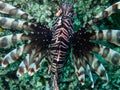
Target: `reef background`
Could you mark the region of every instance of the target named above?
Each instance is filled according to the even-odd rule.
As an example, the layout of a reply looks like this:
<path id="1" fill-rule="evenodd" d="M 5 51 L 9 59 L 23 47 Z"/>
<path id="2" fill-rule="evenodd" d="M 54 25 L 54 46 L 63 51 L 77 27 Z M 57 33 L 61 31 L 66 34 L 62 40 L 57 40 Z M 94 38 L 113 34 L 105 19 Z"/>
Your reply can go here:
<path id="1" fill-rule="evenodd" d="M 46 60 L 43 61 L 39 70 L 39 71 L 34 74 L 35 75 L 31 77 L 27 75 L 27 74 L 20 78 L 17 78 L 16 75 L 16 71 L 20 63 L 20 61 L 22 61 L 24 57 L 24 54 L 18 61 L 13 64 L 9 65 L 8 67 L 4 69 L 1 66 L 0 69 L 0 90 L 49 90 L 49 85 L 48 85 L 50 77 L 51 76 L 47 74 L 48 65 Z M 61 4 L 61 0 L 1 0 L 3 1 L 10 4 L 15 6 L 30 14 L 30 15 L 34 17 L 41 22 L 45 24 L 49 27 L 51 27 L 53 22 L 55 18 L 55 14 L 57 10 L 57 7 Z M 74 10 L 75 14 L 73 18 L 74 20 L 74 30 L 77 31 L 78 29 L 79 28 L 94 16 L 106 8 L 119 0 L 67 0 L 72 3 L 73 3 L 74 7 Z M 64 69 L 63 67 L 63 72 L 60 76 L 60 85 L 59 83 L 60 90 L 91 90 L 91 86 L 91 82 L 89 78 L 86 73 L 86 83 L 83 87 L 80 83 L 80 81 L 78 81 L 77 77 L 74 72 L 75 72 L 72 59 L 69 59 L 65 65 Z M 95 86 L 93 90 L 120 90 L 120 66 L 115 66 L 105 61 L 100 55 L 96 55 L 103 64 L 105 67 L 107 71 L 109 77 L 109 81 L 108 85 L 104 86 L 103 83 L 104 83 L 94 72 L 93 75 L 95 83 Z M 118 12 L 112 15 L 111 16 L 100 21 L 95 25 L 92 27 L 96 30 L 111 29 L 119 29 L 120 31 L 120 11 L 118 11 Z M 24 43 L 20 42 L 18 44 L 11 47 L 7 49 L 0 49 L 0 57 L 2 57 L 4 56 L 14 48 L 18 47 L 20 45 Z M 0 37 L 2 36 L 20 32 L 26 32 L 23 30 L 24 31 L 12 30 L 7 30 L 0 28 L 1 32 L 0 33 Z M 96 43 L 102 43 L 120 52 L 120 48 L 108 43 L 99 41 Z M 17 17 L 6 15 L 0 14 L 2 16 L 10 17 L 13 18 L 17 18 Z M 75 1 L 74 3 L 72 2 Z"/>

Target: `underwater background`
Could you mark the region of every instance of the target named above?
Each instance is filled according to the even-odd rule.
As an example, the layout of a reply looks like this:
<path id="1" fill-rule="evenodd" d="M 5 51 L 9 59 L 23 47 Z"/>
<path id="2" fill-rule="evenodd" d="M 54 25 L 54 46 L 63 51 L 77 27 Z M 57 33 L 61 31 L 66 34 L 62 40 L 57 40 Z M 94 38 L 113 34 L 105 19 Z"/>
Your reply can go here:
<path id="1" fill-rule="evenodd" d="M 120 90 L 120 66 L 115 66 L 110 63 L 106 62 L 100 55 L 96 55 L 103 64 L 105 67 L 107 71 L 109 79 L 109 83 L 105 86 L 102 84 L 104 83 L 93 71 L 93 76 L 95 84 L 95 85 L 94 89 L 91 88 L 91 83 L 90 79 L 86 73 L 86 83 L 83 87 L 78 80 L 76 74 L 73 72 L 75 72 L 72 59 L 70 58 L 65 65 L 63 69 L 63 71 L 59 78 L 60 82 L 59 84 L 60 90 L 116 90 Z M 32 76 L 31 77 L 26 74 L 23 76 L 19 78 L 16 76 L 16 72 L 18 67 L 20 63 L 23 60 L 24 56 L 24 54 L 18 61 L 13 64 L 9 65 L 8 67 L 4 69 L 0 66 L 0 90 L 49 90 L 49 84 L 50 76 L 47 72 L 48 68 L 48 64 L 46 60 L 43 60 L 43 61 L 39 70 Z M 26 12 L 42 23 L 46 24 L 49 27 L 51 27 L 53 22 L 54 22 L 55 16 L 56 10 L 57 12 L 57 7 L 61 4 L 61 0 L 0 0 L 19 8 Z M 66 0 L 68 1 L 72 3 L 73 3 L 74 9 L 75 14 L 73 18 L 74 20 L 74 31 L 77 31 L 84 24 L 91 19 L 98 13 L 102 11 L 109 6 L 116 2 L 120 0 Z M 104 19 L 100 21 L 95 25 L 92 27 L 96 30 L 113 29 L 119 29 L 120 31 L 120 11 L 118 10 L 119 11 L 109 17 Z M 24 43 L 20 42 L 18 44 L 6 49 L 0 49 L 0 58 L 4 56 L 13 49 L 17 47 L 22 44 Z M 17 31 L 7 30 L 0 28 L 0 37 L 6 35 L 8 35 L 13 34 L 18 32 L 22 32 L 27 33 L 23 30 L 24 31 Z M 108 43 L 100 41 L 96 41 L 97 43 L 101 43 L 107 45 L 107 46 L 112 48 L 117 51 L 120 52 L 120 48 Z M 18 18 L 12 16 L 0 14 L 0 16 L 10 17 L 13 18 Z"/>

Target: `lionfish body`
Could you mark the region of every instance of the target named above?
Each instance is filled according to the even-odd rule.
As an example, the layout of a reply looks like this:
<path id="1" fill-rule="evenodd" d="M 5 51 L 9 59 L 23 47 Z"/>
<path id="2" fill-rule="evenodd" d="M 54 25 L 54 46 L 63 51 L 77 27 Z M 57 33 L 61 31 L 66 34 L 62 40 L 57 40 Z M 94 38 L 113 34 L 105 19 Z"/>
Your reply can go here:
<path id="1" fill-rule="evenodd" d="M 93 69 L 95 73 L 99 75 L 105 82 L 106 84 L 108 81 L 108 77 L 105 69 L 101 62 L 95 57 L 94 53 L 100 54 L 103 57 L 109 62 L 114 63 L 112 64 L 119 65 L 120 63 L 120 53 L 101 44 L 93 42 L 92 40 L 106 40 L 106 42 L 109 42 L 114 44 L 120 46 L 120 31 L 118 30 L 104 30 L 100 31 L 94 30 L 90 31 L 89 28 L 91 26 L 98 22 L 100 20 L 110 15 L 120 9 L 120 2 L 114 4 L 103 11 L 96 16 L 76 32 L 73 31 L 73 22 L 72 18 L 73 14 L 73 7 L 71 4 L 67 3 L 63 3 L 60 8 L 56 15 L 57 15 L 56 21 L 54 23 L 52 29 L 48 28 L 35 20 L 35 19 L 24 12 L 20 10 L 15 7 L 1 1 L 0 2 L 0 12 L 3 13 L 7 14 L 20 16 L 23 19 L 27 20 L 29 22 L 19 20 L 11 19 L 13 18 L 0 17 L 0 26 L 3 28 L 18 30 L 24 30 L 22 29 L 29 30 L 28 34 L 22 33 L 4 36 L 0 38 L 0 48 L 6 48 L 20 41 L 31 41 L 22 45 L 8 53 L 0 62 L 1 62 L 2 67 L 6 67 L 10 64 L 16 62 L 14 61 L 18 60 L 21 55 L 25 53 L 26 55 L 25 59 L 21 62 L 17 71 L 17 76 L 21 76 L 28 72 L 29 75 L 33 75 L 39 68 L 41 64 L 41 62 L 44 58 L 49 61 L 48 62 L 50 65 L 51 74 L 51 89 L 54 90 L 59 90 L 58 83 L 59 79 L 58 77 L 60 73 L 61 73 L 65 63 L 69 56 L 72 50 L 72 58 L 74 62 L 75 72 L 82 85 L 84 85 L 85 81 L 85 71 L 87 72 L 92 82 L 92 89 L 94 86 L 94 81 L 92 75 L 91 69 Z"/>
<path id="2" fill-rule="evenodd" d="M 58 16 L 54 24 L 53 25 L 52 29 L 53 35 L 50 46 L 50 55 L 52 63 L 51 67 L 52 65 L 52 68 L 51 68 L 53 75 L 53 80 L 51 81 L 55 81 L 53 83 L 53 87 L 57 87 L 55 85 L 56 79 L 57 81 L 58 74 L 60 74 L 64 65 L 64 64 L 68 57 L 70 52 L 70 46 L 71 40 L 73 33 L 73 27 L 71 21 L 72 23 L 72 5 L 71 5 L 68 3 L 64 3 L 61 7 L 59 11 L 58 12 Z"/>

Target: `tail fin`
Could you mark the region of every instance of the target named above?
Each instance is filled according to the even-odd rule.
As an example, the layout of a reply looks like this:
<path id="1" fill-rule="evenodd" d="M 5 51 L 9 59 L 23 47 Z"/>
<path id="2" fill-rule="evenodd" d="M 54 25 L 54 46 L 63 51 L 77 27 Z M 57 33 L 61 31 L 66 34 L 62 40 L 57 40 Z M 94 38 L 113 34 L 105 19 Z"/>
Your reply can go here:
<path id="1" fill-rule="evenodd" d="M 58 74 L 52 74 L 51 83 L 51 89 L 49 90 L 60 90 L 58 86 L 57 78 L 58 80 L 57 75 Z"/>

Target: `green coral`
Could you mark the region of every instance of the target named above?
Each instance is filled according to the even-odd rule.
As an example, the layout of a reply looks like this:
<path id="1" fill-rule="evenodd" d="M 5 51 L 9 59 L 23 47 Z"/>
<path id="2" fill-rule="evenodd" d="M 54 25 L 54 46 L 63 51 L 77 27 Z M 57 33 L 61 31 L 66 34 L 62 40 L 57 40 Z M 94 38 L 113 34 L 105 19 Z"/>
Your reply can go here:
<path id="1" fill-rule="evenodd" d="M 33 77 L 28 76 L 27 74 L 20 78 L 17 78 L 16 76 L 16 72 L 17 68 L 24 57 L 24 54 L 16 63 L 12 64 L 8 67 L 4 69 L 0 67 L 0 90 L 49 90 L 49 85 L 48 85 L 50 77 L 50 76 L 51 75 L 47 74 L 48 64 L 46 60 L 43 61 L 41 66 L 38 72 L 35 73 Z M 55 17 L 55 14 L 57 10 L 57 6 L 59 6 L 60 2 L 59 0 L 13 0 L 1 0 L 6 2 L 19 8 L 28 13 L 39 21 L 46 24 L 49 27 L 51 27 Z M 69 1 L 72 3 L 75 1 L 73 5 L 74 5 L 74 10 L 75 14 L 73 18 L 74 18 L 74 30 L 76 31 L 81 27 L 94 16 L 106 8 L 114 2 L 117 2 L 114 0 L 68 0 Z M 91 88 L 91 84 L 90 80 L 87 75 L 86 81 L 86 85 L 82 86 L 81 85 L 77 78 L 77 77 L 74 72 L 74 66 L 73 60 L 69 59 L 66 63 L 64 69 L 63 67 L 63 72 L 60 76 L 59 74 L 60 81 L 60 85 L 59 83 L 60 90 L 90 90 Z M 120 90 L 120 85 L 119 87 L 120 81 L 120 68 L 119 66 L 115 66 L 109 63 L 109 64 L 105 62 L 103 63 L 108 73 L 108 77 L 109 75 L 110 80 L 107 86 L 105 86 L 103 85 L 103 81 L 95 74 L 93 73 L 94 80 L 95 82 L 95 86 L 94 90 Z M 118 13 L 114 14 L 107 18 L 103 20 L 102 20 L 92 27 L 95 29 L 101 30 L 106 29 L 114 28 L 115 29 L 120 29 L 120 22 L 119 15 L 120 17 L 120 13 L 118 10 Z M 4 56 L 5 55 L 14 48 L 18 46 L 22 43 L 20 43 L 16 46 L 14 46 L 8 49 L 0 49 L 0 57 Z M 14 33 L 15 32 L 20 32 L 18 31 L 3 30 L 3 32 L 0 32 L 0 36 L 2 36 Z M 117 47 L 110 46 L 113 48 L 114 48 L 119 51 Z M 102 59 L 99 55 L 98 58 L 102 60 Z M 107 45 L 107 43 L 104 44 Z M 100 43 L 102 42 L 97 42 Z"/>

